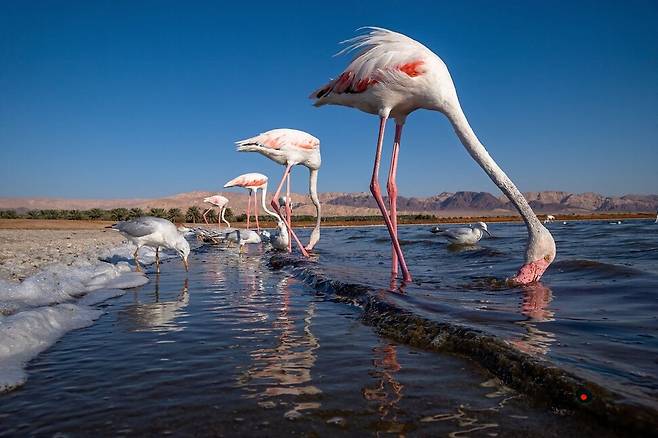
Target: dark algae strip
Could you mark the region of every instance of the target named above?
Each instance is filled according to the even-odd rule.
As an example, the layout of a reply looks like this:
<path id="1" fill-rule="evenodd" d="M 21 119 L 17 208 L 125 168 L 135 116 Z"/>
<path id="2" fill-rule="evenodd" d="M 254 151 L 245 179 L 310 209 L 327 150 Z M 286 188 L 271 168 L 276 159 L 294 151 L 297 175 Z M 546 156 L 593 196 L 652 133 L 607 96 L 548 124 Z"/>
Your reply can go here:
<path id="1" fill-rule="evenodd" d="M 473 360 L 500 379 L 503 383 L 526 395 L 536 403 L 558 411 L 565 415 L 576 415 L 605 426 L 621 436 L 658 436 L 658 412 L 650 407 L 628 402 L 623 396 L 599 385 L 560 368 L 547 360 L 541 360 L 515 349 L 502 340 L 483 331 L 448 322 L 433 321 L 402 308 L 389 300 L 390 292 L 365 285 L 345 282 L 327 277 L 314 263 L 285 255 L 275 255 L 270 260 L 270 266 L 275 269 L 287 269 L 315 289 L 333 295 L 336 300 L 355 305 L 362 309 L 362 321 L 375 329 L 378 334 L 402 343 L 426 350 L 460 355 Z"/>

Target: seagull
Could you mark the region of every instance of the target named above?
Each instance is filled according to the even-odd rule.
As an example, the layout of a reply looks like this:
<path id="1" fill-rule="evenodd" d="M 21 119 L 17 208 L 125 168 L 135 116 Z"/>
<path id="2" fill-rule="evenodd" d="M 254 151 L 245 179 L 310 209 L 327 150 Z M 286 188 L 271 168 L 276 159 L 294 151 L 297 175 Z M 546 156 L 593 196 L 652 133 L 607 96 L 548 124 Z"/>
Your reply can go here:
<path id="1" fill-rule="evenodd" d="M 249 244 L 260 244 L 262 241 L 261 235 L 255 231 L 248 229 L 236 229 L 225 234 L 225 238 L 227 241 L 237 243 L 239 246 L 239 251 L 243 252 L 244 245 Z"/>
<path id="2" fill-rule="evenodd" d="M 174 250 L 181 256 L 186 272 L 189 269 L 188 258 L 190 251 L 190 247 L 182 232 L 179 231 L 174 223 L 166 219 L 149 216 L 143 216 L 132 220 L 119 222 L 110 228 L 117 230 L 137 247 L 133 255 L 135 262 L 137 271 L 142 271 L 138 261 L 138 251 L 143 245 L 156 249 L 156 272 L 160 272 L 159 266 L 160 262 L 159 251 L 160 247 Z"/>
<path id="3" fill-rule="evenodd" d="M 273 248 L 280 251 L 288 251 L 290 240 L 290 236 L 288 230 L 284 221 L 280 220 L 277 225 L 277 229 L 270 236 L 270 242 Z"/>
<path id="4" fill-rule="evenodd" d="M 486 223 L 482 222 L 479 222 L 471 227 L 466 227 L 452 228 L 444 230 L 439 230 L 438 227 L 431 230 L 433 233 L 443 235 L 451 244 L 460 245 L 472 245 L 477 243 L 483 236 L 485 232 L 490 236 Z"/>

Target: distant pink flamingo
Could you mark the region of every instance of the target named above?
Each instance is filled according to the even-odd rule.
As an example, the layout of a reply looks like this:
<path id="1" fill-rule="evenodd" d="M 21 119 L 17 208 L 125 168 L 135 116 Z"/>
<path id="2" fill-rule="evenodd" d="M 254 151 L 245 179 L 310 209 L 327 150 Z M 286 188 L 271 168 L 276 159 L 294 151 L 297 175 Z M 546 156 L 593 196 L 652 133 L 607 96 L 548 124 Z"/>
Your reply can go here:
<path id="1" fill-rule="evenodd" d="M 420 43 L 404 35 L 384 29 L 371 27 L 370 32 L 345 41 L 350 44 L 341 53 L 360 50 L 340 76 L 312 93 L 311 98 L 316 99 L 314 105 L 334 104 L 357 108 L 365 112 L 378 115 L 380 119 L 378 140 L 370 188 L 383 216 L 392 241 L 393 251 L 392 275 L 397 276 L 399 262 L 405 281 L 412 281 L 397 235 L 397 195 L 396 172 L 402 129 L 408 115 L 419 108 L 440 111 L 447 117 L 467 151 L 515 206 L 525 221 L 529 236 L 525 254 L 525 262 L 511 281 L 516 284 L 526 284 L 538 281 L 556 256 L 556 247 L 552 236 L 535 215 L 527 201 L 513 183 L 495 162 L 473 132 L 460 105 L 452 79 L 446 66 L 440 58 Z M 396 129 L 387 187 L 390 206 L 390 215 L 382 198 L 378 176 L 386 121 L 390 117 L 395 119 Z"/>
<path id="2" fill-rule="evenodd" d="M 222 228 L 220 227 L 221 221 L 225 222 L 228 228 L 230 228 L 230 224 L 225 218 L 225 213 L 226 207 L 229 201 L 226 197 L 220 195 L 216 195 L 204 198 L 202 202 L 207 203 L 213 205 L 203 213 L 203 218 L 206 224 L 208 225 L 207 214 L 212 210 L 213 206 L 219 208 L 218 219 L 218 228 Z"/>
<path id="3" fill-rule="evenodd" d="M 260 233 L 258 218 L 259 211 L 258 210 L 257 193 L 259 189 L 262 191 L 262 206 L 265 212 L 269 214 L 278 220 L 280 219 L 279 216 L 268 209 L 265 204 L 268 180 L 268 176 L 258 173 L 248 173 L 239 176 L 227 182 L 224 186 L 224 188 L 235 187 L 242 187 L 249 190 L 249 197 L 246 215 L 247 215 L 247 221 L 246 228 L 250 229 L 250 214 L 251 200 L 253 195 L 254 207 L 254 211 L 257 229 Z"/>
<path id="4" fill-rule="evenodd" d="M 317 138 L 305 132 L 293 129 L 274 129 L 250 138 L 236 142 L 238 151 L 251 152 L 257 152 L 286 167 L 281 181 L 271 201 L 272 206 L 285 222 L 289 231 L 304 255 L 308 256 L 307 250 L 311 251 L 320 239 L 321 207 L 317 192 L 317 182 L 318 172 L 321 165 L 320 142 Z M 290 176 L 291 168 L 298 164 L 303 165 L 309 169 L 309 194 L 316 210 L 316 225 L 312 231 L 308 245 L 304 247 L 295 234 L 291 226 L 290 193 Z M 284 218 L 281 214 L 278 200 L 283 185 L 287 179 L 286 198 L 286 214 Z"/>

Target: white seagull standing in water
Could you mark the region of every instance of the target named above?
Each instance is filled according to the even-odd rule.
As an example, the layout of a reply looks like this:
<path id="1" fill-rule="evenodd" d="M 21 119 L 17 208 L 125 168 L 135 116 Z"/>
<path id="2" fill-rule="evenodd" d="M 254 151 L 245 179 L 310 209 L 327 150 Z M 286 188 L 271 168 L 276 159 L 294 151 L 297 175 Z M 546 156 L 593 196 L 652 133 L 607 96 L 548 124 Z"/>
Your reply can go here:
<path id="1" fill-rule="evenodd" d="M 138 261 L 138 251 L 143 245 L 156 249 L 156 272 L 160 273 L 159 268 L 160 261 L 159 250 L 161 247 L 175 250 L 181 257 L 186 271 L 189 271 L 188 258 L 190 251 L 190 247 L 182 232 L 178 230 L 175 224 L 168 220 L 160 218 L 148 216 L 144 216 L 132 220 L 119 222 L 111 227 L 122 234 L 137 247 L 133 255 L 135 262 L 137 271 L 142 271 Z"/>
<path id="2" fill-rule="evenodd" d="M 444 230 L 439 230 L 438 227 L 432 230 L 433 233 L 445 236 L 448 241 L 452 244 L 459 245 L 472 245 L 480 241 L 485 232 L 490 236 L 486 223 L 482 222 L 479 222 L 471 227 L 466 227 L 452 228 Z"/>
<path id="3" fill-rule="evenodd" d="M 255 231 L 248 229 L 235 229 L 225 234 L 225 238 L 227 241 L 237 243 L 239 247 L 239 251 L 242 252 L 245 244 L 258 244 L 262 243 L 262 239 L 260 234 Z"/>

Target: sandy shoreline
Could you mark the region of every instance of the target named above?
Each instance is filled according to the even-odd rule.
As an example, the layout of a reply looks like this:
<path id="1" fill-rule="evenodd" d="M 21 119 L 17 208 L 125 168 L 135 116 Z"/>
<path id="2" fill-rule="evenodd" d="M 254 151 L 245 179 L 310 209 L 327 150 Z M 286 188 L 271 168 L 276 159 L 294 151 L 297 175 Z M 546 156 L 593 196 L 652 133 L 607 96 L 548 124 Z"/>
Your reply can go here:
<path id="1" fill-rule="evenodd" d="M 47 265 L 53 263 L 61 263 L 70 265 L 78 261 L 92 261 L 98 258 L 99 253 L 119 245 L 125 240 L 119 233 L 109 230 L 88 230 L 82 229 L 73 230 L 47 229 L 0 229 L 0 278 L 15 281 L 20 281 L 35 273 Z"/>

